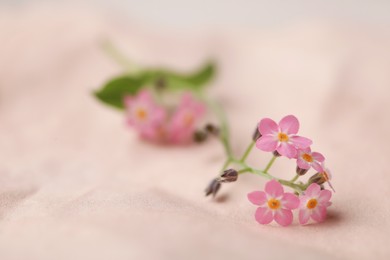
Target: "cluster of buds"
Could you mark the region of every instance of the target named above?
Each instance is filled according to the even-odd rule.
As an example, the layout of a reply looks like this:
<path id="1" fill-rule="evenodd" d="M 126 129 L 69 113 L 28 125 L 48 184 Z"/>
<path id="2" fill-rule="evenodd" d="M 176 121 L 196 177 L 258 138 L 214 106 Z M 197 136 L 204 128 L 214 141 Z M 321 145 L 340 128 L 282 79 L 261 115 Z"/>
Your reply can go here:
<path id="1" fill-rule="evenodd" d="M 236 170 L 232 169 L 227 169 L 229 170 L 226 170 L 218 177 L 212 180 L 208 186 L 206 187 L 205 192 L 206 196 L 210 195 L 212 194 L 214 198 L 220 188 L 222 183 L 228 183 L 237 181 L 238 176 L 238 172 Z"/>
<path id="2" fill-rule="evenodd" d="M 318 222 L 323 221 L 326 217 L 327 208 L 331 205 L 330 199 L 333 193 L 329 190 L 325 189 L 324 185 L 326 182 L 333 191 L 334 190 L 330 182 L 331 178 L 331 174 L 329 169 L 324 166 L 325 158 L 320 152 L 312 152 L 311 148 L 312 142 L 309 138 L 303 137 L 298 135 L 300 125 L 298 120 L 294 115 L 289 115 L 282 118 L 277 124 L 274 120 L 267 118 L 260 120 L 252 138 L 253 141 L 241 159 L 231 158 L 227 161 L 227 165 L 234 163 L 246 167 L 238 171 L 233 169 L 226 170 L 218 177 L 213 180 L 206 190 L 206 195 L 216 194 L 224 182 L 233 182 L 237 180 L 239 174 L 247 172 L 257 174 L 272 180 L 265 185 L 265 191 L 255 191 L 248 194 L 248 198 L 250 202 L 258 206 L 258 208 L 255 214 L 255 219 L 262 224 L 267 224 L 274 220 L 279 224 L 283 226 L 291 225 L 293 218 L 292 210 L 299 209 L 299 222 L 304 225 L 311 219 Z M 295 160 L 296 164 L 295 177 L 291 180 L 284 180 L 275 177 L 268 172 L 277 157 L 283 157 Z M 258 170 L 248 166 L 245 162 L 246 157 L 254 145 L 260 150 L 272 153 L 273 156 L 270 162 L 264 170 Z M 316 173 L 310 177 L 306 183 L 301 182 L 297 182 L 298 178 L 308 173 L 312 168 Z M 284 192 L 283 185 L 292 188 L 295 193 Z"/>
<path id="3" fill-rule="evenodd" d="M 216 137 L 218 137 L 220 133 L 220 131 L 219 127 L 218 127 L 213 124 L 209 123 L 207 124 L 206 124 L 204 128 L 199 130 L 195 131 L 193 135 L 193 138 L 195 142 L 200 143 L 206 141 L 207 139 L 210 135 Z"/>

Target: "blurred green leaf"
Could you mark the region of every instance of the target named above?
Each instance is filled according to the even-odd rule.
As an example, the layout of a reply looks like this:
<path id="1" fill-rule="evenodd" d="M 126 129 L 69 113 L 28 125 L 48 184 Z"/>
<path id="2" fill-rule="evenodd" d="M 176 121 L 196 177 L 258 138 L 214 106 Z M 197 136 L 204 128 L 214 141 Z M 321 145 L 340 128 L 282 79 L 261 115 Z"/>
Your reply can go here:
<path id="1" fill-rule="evenodd" d="M 204 87 L 211 81 L 214 76 L 215 72 L 215 65 L 212 63 L 208 63 L 200 69 L 194 73 L 190 74 L 182 74 L 174 72 L 166 71 L 160 71 L 161 77 L 165 78 L 167 82 L 168 87 L 175 89 L 186 89 L 186 88 L 195 90 Z"/>
<path id="2" fill-rule="evenodd" d="M 123 100 L 126 95 L 135 95 L 142 87 L 154 85 L 160 80 L 163 80 L 167 88 L 174 90 L 183 90 L 187 89 L 192 90 L 198 90 L 207 85 L 214 76 L 215 72 L 215 66 L 213 63 L 209 63 L 194 73 L 188 74 L 182 74 L 162 69 L 148 70 L 142 71 L 135 75 L 123 75 L 110 80 L 99 90 L 94 93 L 97 98 L 104 103 L 119 108 L 123 109 L 124 105 Z"/>
<path id="3" fill-rule="evenodd" d="M 99 90 L 94 93 L 97 98 L 104 103 L 119 108 L 124 108 L 123 98 L 127 95 L 135 95 L 142 87 L 146 81 L 146 77 L 120 76 L 109 81 Z"/>

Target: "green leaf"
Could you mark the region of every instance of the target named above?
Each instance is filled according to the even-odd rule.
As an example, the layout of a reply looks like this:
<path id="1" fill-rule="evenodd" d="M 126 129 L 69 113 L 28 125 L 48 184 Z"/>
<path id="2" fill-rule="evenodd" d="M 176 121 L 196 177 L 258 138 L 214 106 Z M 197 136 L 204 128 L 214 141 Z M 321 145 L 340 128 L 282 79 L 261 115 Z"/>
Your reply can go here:
<path id="1" fill-rule="evenodd" d="M 102 89 L 97 91 L 94 93 L 97 98 L 103 102 L 109 105 L 119 108 L 124 108 L 123 98 L 127 95 L 135 95 L 144 84 L 148 77 L 144 76 L 133 77 L 131 76 L 121 76 L 113 79 L 109 81 L 104 85 Z"/>
<path id="2" fill-rule="evenodd" d="M 123 100 L 126 95 L 135 95 L 142 87 L 155 85 L 158 80 L 163 79 L 167 87 L 168 88 L 174 90 L 183 90 L 187 89 L 192 90 L 199 90 L 205 86 L 214 77 L 215 71 L 215 66 L 213 63 L 209 63 L 194 73 L 188 74 L 182 74 L 162 69 L 155 69 L 142 71 L 135 75 L 123 75 L 115 78 L 109 81 L 99 90 L 94 93 L 97 98 L 104 103 L 117 108 L 123 109 L 124 105 Z"/>
<path id="3" fill-rule="evenodd" d="M 208 63 L 200 69 L 194 73 L 190 74 L 182 74 L 174 72 L 167 71 L 161 70 L 155 74 L 160 74 L 160 76 L 164 78 L 167 82 L 168 87 L 175 89 L 187 89 L 185 88 L 196 90 L 206 86 L 209 81 L 214 77 L 215 71 L 215 65 L 212 63 Z"/>
<path id="4" fill-rule="evenodd" d="M 206 85 L 214 76 L 215 72 L 215 65 L 212 63 L 208 63 L 202 68 L 200 70 L 193 74 L 183 78 L 183 79 L 187 81 L 194 86 L 199 87 Z"/>

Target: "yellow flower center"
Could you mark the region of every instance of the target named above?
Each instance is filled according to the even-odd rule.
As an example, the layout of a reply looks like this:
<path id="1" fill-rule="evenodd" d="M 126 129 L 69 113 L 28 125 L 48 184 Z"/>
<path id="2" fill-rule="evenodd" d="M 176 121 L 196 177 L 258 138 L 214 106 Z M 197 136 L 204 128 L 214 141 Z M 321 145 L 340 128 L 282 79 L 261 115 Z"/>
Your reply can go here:
<path id="1" fill-rule="evenodd" d="M 273 199 L 268 200 L 268 207 L 274 210 L 278 209 L 280 206 L 280 201 L 276 199 L 272 198 Z"/>
<path id="2" fill-rule="evenodd" d="M 307 203 L 307 205 L 306 205 L 308 209 L 312 209 L 316 207 L 318 202 L 317 201 L 316 199 L 310 199 Z"/>
<path id="3" fill-rule="evenodd" d="M 278 140 L 281 142 L 287 142 L 289 139 L 288 135 L 284 133 L 280 132 L 278 135 Z"/>
<path id="4" fill-rule="evenodd" d="M 141 120 L 143 120 L 147 118 L 148 114 L 146 110 L 142 108 L 138 108 L 136 111 L 136 117 Z"/>
<path id="5" fill-rule="evenodd" d="M 306 161 L 310 163 L 313 162 L 313 157 L 309 154 L 306 153 L 302 155 L 302 158 Z"/>

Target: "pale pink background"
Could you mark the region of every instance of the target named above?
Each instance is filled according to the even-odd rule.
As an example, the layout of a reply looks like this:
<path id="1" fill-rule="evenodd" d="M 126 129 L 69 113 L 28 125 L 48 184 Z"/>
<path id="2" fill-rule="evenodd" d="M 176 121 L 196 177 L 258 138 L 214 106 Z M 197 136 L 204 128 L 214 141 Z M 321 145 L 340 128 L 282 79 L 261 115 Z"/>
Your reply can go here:
<path id="1" fill-rule="evenodd" d="M 34 9 L 0 10 L 0 259 L 211 259 L 277 259 L 287 257 L 293 259 L 388 259 L 390 255 L 390 191 L 389 158 L 390 38 L 385 28 L 334 24 L 315 21 L 266 30 L 174 31 L 145 27 L 133 21 L 86 10 L 33 8 Z M 121 68 L 101 51 L 100 42 L 107 38 L 116 43 L 129 57 L 146 65 L 166 65 L 179 70 L 192 70 L 212 55 L 219 63 L 219 76 L 210 90 L 212 96 L 223 102 L 231 122 L 234 151 L 239 155 L 245 148 L 257 121 L 264 116 L 278 118 L 291 113 L 297 115 L 302 123 L 301 133 L 314 139 L 314 149 L 325 153 L 334 175 L 334 184 L 336 191 L 326 224 L 302 227 L 295 223 L 289 228 L 257 225 L 253 217 L 255 208 L 245 200 L 247 192 L 262 188 L 264 180 L 255 176 L 242 176 L 238 183 L 224 186 L 216 202 L 202 196 L 204 187 L 218 172 L 224 160 L 222 147 L 215 141 L 189 148 L 158 147 L 139 141 L 133 133 L 124 127 L 124 120 L 121 114 L 98 103 L 91 95 L 106 79 L 121 72 Z M 291 178 L 294 162 L 280 159 L 272 170 L 275 175 Z M 260 167 L 269 159 L 270 155 L 256 151 L 249 158 L 251 163 Z"/>

